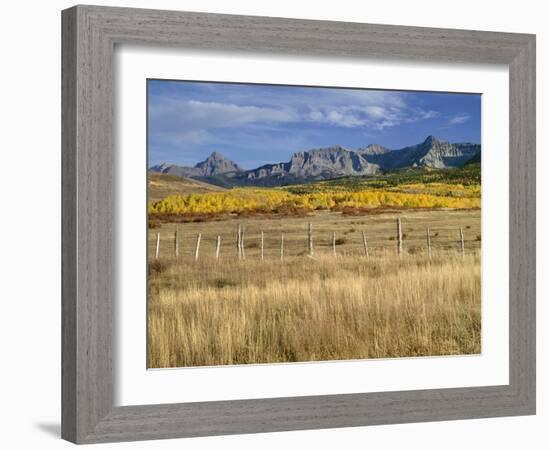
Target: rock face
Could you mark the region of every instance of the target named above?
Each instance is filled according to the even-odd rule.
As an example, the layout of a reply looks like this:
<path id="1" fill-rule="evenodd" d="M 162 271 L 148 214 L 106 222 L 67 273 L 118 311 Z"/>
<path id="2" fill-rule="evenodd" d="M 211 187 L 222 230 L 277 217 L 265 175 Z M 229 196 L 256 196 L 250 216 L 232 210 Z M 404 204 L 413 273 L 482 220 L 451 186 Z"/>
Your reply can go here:
<path id="1" fill-rule="evenodd" d="M 340 146 L 329 147 L 294 153 L 288 163 L 281 163 L 263 166 L 257 169 L 248 171 L 247 178 L 251 180 L 257 179 L 268 176 L 279 176 L 288 174 L 297 179 L 323 179 L 336 177 L 346 175 L 350 176 L 355 175 L 373 175 L 380 172 L 379 166 L 371 163 L 358 152 L 350 150 Z"/>
<path id="2" fill-rule="evenodd" d="M 151 171 L 177 175 L 182 177 L 195 178 L 209 177 L 219 175 L 235 172 L 242 172 L 242 169 L 234 162 L 228 159 L 219 152 L 212 152 L 205 160 L 200 162 L 193 167 L 179 166 L 165 163 L 154 166 L 150 169 Z"/>
<path id="3" fill-rule="evenodd" d="M 481 151 L 481 146 L 477 144 L 464 143 L 452 144 L 446 141 L 440 140 L 432 136 L 428 136 L 422 143 L 389 152 L 379 156 L 375 156 L 377 162 L 380 164 L 384 171 L 408 167 L 425 167 L 442 169 L 454 167 L 461 167 L 477 153 Z"/>
<path id="4" fill-rule="evenodd" d="M 416 150 L 413 153 L 413 157 L 412 166 L 420 166 L 436 168 L 461 167 L 477 153 L 480 151 L 480 145 L 466 143 L 452 144 L 448 142 L 439 140 L 430 135 L 423 143 L 418 145 Z"/>
<path id="5" fill-rule="evenodd" d="M 238 172 L 242 170 L 237 164 L 230 160 L 226 158 L 221 154 L 217 152 L 213 152 L 207 159 L 197 164 L 194 168 L 199 170 L 202 176 L 210 176 L 228 173 L 231 172 Z"/>
<path id="6" fill-rule="evenodd" d="M 265 165 L 251 170 L 244 170 L 218 152 L 214 152 L 205 160 L 192 167 L 179 166 L 166 163 L 151 167 L 152 171 L 178 175 L 184 177 L 203 179 L 218 185 L 257 185 L 270 186 L 347 176 L 366 176 L 408 167 L 424 167 L 442 169 L 462 166 L 469 162 L 480 160 L 481 144 L 461 143 L 450 143 L 429 135 L 422 143 L 396 150 L 391 150 L 377 144 L 371 144 L 363 148 L 352 150 L 338 145 L 294 153 L 289 161 Z"/>
<path id="7" fill-rule="evenodd" d="M 391 152 L 391 150 L 378 144 L 371 144 L 367 146 L 368 147 L 358 149 L 357 152 L 366 155 L 382 155 Z"/>

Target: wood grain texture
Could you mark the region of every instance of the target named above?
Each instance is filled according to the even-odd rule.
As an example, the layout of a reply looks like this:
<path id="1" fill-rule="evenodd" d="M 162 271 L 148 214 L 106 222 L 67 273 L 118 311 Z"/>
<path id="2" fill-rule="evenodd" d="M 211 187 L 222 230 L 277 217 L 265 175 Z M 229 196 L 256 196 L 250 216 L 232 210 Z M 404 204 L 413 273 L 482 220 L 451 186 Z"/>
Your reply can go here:
<path id="1" fill-rule="evenodd" d="M 113 233 L 112 223 L 113 157 L 112 136 L 112 43 L 107 35 L 97 28 L 83 7 L 68 10 L 63 19 L 63 81 L 66 86 L 63 109 L 63 158 L 66 163 L 63 167 L 63 223 L 69 224 L 63 231 L 63 281 L 67 288 L 62 292 L 63 315 L 63 401 L 73 406 L 62 416 L 62 437 L 78 442 L 91 434 L 97 423 L 111 411 L 113 403 L 112 343 L 113 269 L 112 239 Z"/>
<path id="2" fill-rule="evenodd" d="M 247 433 L 528 414 L 535 413 L 535 39 L 533 35 L 320 21 L 85 6 L 79 6 L 63 11 L 62 80 L 63 84 L 62 181 L 63 228 L 62 333 L 63 370 L 62 407 L 62 437 L 73 442 L 86 443 Z M 113 407 L 113 315 L 115 311 L 114 283 L 116 268 L 113 251 L 115 204 L 113 165 L 115 160 L 113 113 L 113 54 L 115 45 L 124 43 L 182 47 L 203 51 L 260 52 L 301 57 L 321 56 L 352 59 L 377 58 L 419 61 L 508 64 L 510 76 L 510 384 L 501 386 L 377 393 L 369 393 L 161 405 Z"/>
<path id="3" fill-rule="evenodd" d="M 510 301 L 510 383 L 517 391 L 518 398 L 524 402 L 524 407 L 535 411 L 536 399 L 536 311 L 536 167 L 536 118 L 535 39 L 533 38 L 524 47 L 509 65 L 510 79 L 510 197 L 509 201 L 510 215 L 509 227 L 510 275 L 509 283 Z"/>
<path id="4" fill-rule="evenodd" d="M 77 409 L 76 392 L 76 366 L 77 350 L 76 317 L 77 307 L 76 303 L 77 295 L 76 285 L 77 279 L 76 270 L 77 266 L 76 249 L 76 213 L 77 207 L 76 196 L 76 99 L 76 63 L 77 59 L 76 44 L 76 10 L 72 9 L 62 15 L 62 34 L 64 38 L 62 44 L 62 192 L 62 369 L 62 436 L 72 441 L 76 441 L 76 413 Z"/>

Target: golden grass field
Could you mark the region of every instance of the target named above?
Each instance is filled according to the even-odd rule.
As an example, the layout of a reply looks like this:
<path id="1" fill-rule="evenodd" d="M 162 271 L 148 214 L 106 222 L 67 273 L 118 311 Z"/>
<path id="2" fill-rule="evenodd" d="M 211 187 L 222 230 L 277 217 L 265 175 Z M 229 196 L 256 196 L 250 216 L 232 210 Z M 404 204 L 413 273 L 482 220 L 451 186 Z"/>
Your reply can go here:
<path id="1" fill-rule="evenodd" d="M 149 201 L 159 201 L 172 195 L 199 194 L 214 192 L 223 192 L 225 189 L 196 180 L 188 178 L 183 178 L 173 175 L 153 173 L 148 173 L 148 191 Z"/>
<path id="2" fill-rule="evenodd" d="M 339 212 L 317 211 L 303 217 L 287 217 L 270 214 L 246 217 L 231 215 L 205 222 L 179 223 L 162 223 L 159 228 L 150 229 L 148 239 L 149 270 L 148 295 L 148 368 L 261 363 L 470 354 L 481 353 L 480 210 L 410 210 L 406 209 L 348 216 Z M 396 257 L 395 220 L 398 216 L 402 219 L 404 255 Z M 236 232 L 239 223 L 244 229 L 245 259 L 237 259 Z M 308 256 L 307 224 L 313 224 L 314 257 Z M 465 258 L 458 251 L 458 229 L 463 228 L 465 239 Z M 427 257 L 426 230 L 429 226 L 432 242 L 432 258 Z M 369 257 L 364 254 L 362 231 L 368 235 Z M 280 258 L 280 232 L 285 234 L 284 260 Z M 264 260 L 260 259 L 260 231 L 264 231 Z M 220 259 L 214 257 L 217 235 L 221 240 Z M 174 255 L 174 233 L 178 228 L 178 259 Z M 159 258 L 155 260 L 156 234 L 160 236 Z M 199 258 L 195 261 L 196 239 L 200 232 Z M 332 232 L 337 236 L 336 256 L 333 255 Z"/>

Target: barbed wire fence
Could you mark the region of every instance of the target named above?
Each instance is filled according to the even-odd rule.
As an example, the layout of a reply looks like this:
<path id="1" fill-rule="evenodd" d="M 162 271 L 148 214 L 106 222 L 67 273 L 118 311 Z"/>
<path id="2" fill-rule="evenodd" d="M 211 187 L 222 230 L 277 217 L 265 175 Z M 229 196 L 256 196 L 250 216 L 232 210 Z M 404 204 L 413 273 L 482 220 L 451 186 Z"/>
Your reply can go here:
<path id="1" fill-rule="evenodd" d="M 466 254 L 478 251 L 481 247 L 481 233 L 468 225 L 463 226 L 422 224 L 403 222 L 401 218 L 377 223 L 373 226 L 357 226 L 345 229 L 331 229 L 325 224 L 317 229 L 315 222 L 310 222 L 301 230 L 295 227 L 285 227 L 285 223 L 276 227 L 246 226 L 238 222 L 235 227 L 226 227 L 223 232 L 185 231 L 186 224 L 177 224 L 174 232 L 165 232 L 149 230 L 149 259 L 169 258 L 198 260 L 205 257 L 212 257 L 216 259 L 229 258 L 236 260 L 255 259 L 259 260 L 303 256 L 312 258 L 321 257 L 360 257 L 371 258 L 390 255 L 400 256 L 422 255 L 430 258 L 443 254 L 456 253 L 464 258 Z"/>

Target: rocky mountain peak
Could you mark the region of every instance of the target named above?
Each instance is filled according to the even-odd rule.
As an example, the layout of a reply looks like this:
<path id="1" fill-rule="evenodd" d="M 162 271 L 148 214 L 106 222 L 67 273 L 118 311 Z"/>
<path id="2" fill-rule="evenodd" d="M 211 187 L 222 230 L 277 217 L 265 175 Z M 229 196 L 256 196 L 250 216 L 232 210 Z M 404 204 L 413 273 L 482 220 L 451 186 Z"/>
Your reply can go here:
<path id="1" fill-rule="evenodd" d="M 242 169 L 234 162 L 225 157 L 224 155 L 216 151 L 214 151 L 203 161 L 195 165 L 194 168 L 200 171 L 200 175 L 205 176 L 210 176 L 232 172 L 238 172 Z"/>
<path id="2" fill-rule="evenodd" d="M 163 163 L 152 166 L 151 169 L 152 171 L 162 173 L 168 172 L 173 166 L 173 164 L 167 163 Z"/>
<path id="3" fill-rule="evenodd" d="M 391 151 L 389 149 L 378 144 L 370 144 L 364 148 L 358 149 L 359 152 L 366 155 L 382 155 L 387 153 Z"/>
<path id="4" fill-rule="evenodd" d="M 344 176 L 368 176 L 397 169 L 412 167 L 427 167 L 441 169 L 462 166 L 471 160 L 480 161 L 481 144 L 467 143 L 450 143 L 430 135 L 420 143 L 399 149 L 391 150 L 378 144 L 371 144 L 363 148 L 352 150 L 339 145 L 312 149 L 293 153 L 289 161 L 269 164 L 250 170 L 243 170 L 237 164 L 215 150 L 204 160 L 192 167 L 180 166 L 165 163 L 151 167 L 152 171 L 175 174 L 184 177 L 205 179 L 213 183 L 225 183 L 229 186 L 244 184 L 274 186 L 292 182 L 298 183 L 310 180 L 325 179 Z"/>
<path id="5" fill-rule="evenodd" d="M 424 141 L 424 144 L 430 145 L 437 144 L 442 142 L 444 141 L 441 141 L 434 136 L 433 135 L 429 135 Z"/>
<path id="6" fill-rule="evenodd" d="M 219 160 L 225 160 L 227 159 L 224 155 L 217 151 L 214 151 L 208 156 L 207 161 L 208 159 Z"/>
<path id="7" fill-rule="evenodd" d="M 432 136 L 428 136 L 424 142 L 415 149 L 411 166 L 420 166 L 436 168 L 458 167 L 463 165 L 480 150 L 480 145 L 466 146 L 462 146 L 462 144 L 452 144 L 446 141 L 440 140 Z"/>
<path id="8" fill-rule="evenodd" d="M 348 149 L 340 145 L 332 146 L 294 153 L 290 161 L 288 172 L 298 177 L 305 178 L 323 178 L 347 175 L 371 175 L 378 172 L 379 168 L 376 164 L 372 164 L 364 158 L 359 152 Z"/>

